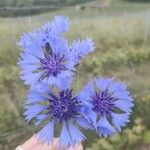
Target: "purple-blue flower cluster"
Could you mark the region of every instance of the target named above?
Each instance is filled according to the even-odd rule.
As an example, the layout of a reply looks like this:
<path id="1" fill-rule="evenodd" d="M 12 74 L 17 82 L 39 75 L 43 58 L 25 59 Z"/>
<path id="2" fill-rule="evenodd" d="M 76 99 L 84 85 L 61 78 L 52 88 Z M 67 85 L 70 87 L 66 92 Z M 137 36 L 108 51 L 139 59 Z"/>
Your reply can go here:
<path id="1" fill-rule="evenodd" d="M 76 40 L 70 46 L 62 33 L 69 31 L 69 21 L 67 17 L 61 16 L 56 16 L 53 21 L 44 25 L 40 28 L 28 33 L 23 34 L 23 35 L 18 43 L 23 50 L 20 56 L 18 63 L 21 68 L 21 78 L 26 85 L 30 86 L 30 90 L 25 101 L 25 106 L 26 111 L 24 112 L 27 122 L 34 120 L 35 125 L 45 124 L 45 127 L 37 134 L 37 138 L 44 143 L 50 144 L 55 136 L 59 136 L 59 143 L 67 147 L 80 143 L 86 138 L 79 128 L 98 132 L 97 133 L 101 136 L 107 137 L 112 135 L 118 131 L 121 131 L 121 127 L 124 127 L 129 121 L 129 116 L 132 111 L 133 104 L 133 100 L 125 84 L 123 83 L 114 81 L 114 79 L 104 78 L 97 78 L 89 82 L 82 90 L 77 93 L 75 93 L 73 88 L 71 88 L 71 84 L 75 76 L 74 72 L 81 59 L 82 59 L 89 54 L 94 51 L 94 44 L 91 38 L 87 38 L 84 40 Z M 55 134 L 56 126 L 59 126 L 59 133 Z"/>

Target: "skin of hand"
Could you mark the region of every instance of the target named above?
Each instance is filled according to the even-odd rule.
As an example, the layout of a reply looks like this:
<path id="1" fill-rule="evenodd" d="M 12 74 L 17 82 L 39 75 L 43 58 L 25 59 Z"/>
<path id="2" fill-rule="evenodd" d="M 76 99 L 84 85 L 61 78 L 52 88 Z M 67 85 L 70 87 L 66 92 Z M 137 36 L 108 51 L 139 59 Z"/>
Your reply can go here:
<path id="1" fill-rule="evenodd" d="M 81 144 L 77 145 L 73 146 L 75 147 L 66 148 L 61 146 L 61 148 L 58 143 L 58 139 L 56 137 L 53 141 L 52 144 L 49 145 L 45 144 L 42 143 L 38 141 L 35 135 L 33 136 L 22 145 L 21 148 L 24 150 L 83 150 L 83 146 Z"/>

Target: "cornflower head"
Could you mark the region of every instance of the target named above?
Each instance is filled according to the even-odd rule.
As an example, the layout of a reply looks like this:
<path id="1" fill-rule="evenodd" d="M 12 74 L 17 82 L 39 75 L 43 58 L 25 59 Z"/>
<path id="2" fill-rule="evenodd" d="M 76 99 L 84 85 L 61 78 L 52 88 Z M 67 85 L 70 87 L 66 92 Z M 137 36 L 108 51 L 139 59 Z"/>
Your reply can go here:
<path id="1" fill-rule="evenodd" d="M 127 89 L 127 86 L 123 83 L 119 82 L 115 82 L 113 79 L 105 78 L 101 78 L 90 81 L 87 85 L 86 85 L 80 93 L 82 98 L 87 100 L 85 101 L 89 101 L 91 109 L 92 109 L 94 114 L 92 115 L 91 120 L 93 123 L 98 134 L 105 137 L 110 136 L 117 132 L 117 131 L 121 131 L 121 127 L 124 127 L 129 121 L 129 116 L 132 111 L 131 109 L 133 106 L 132 100 L 133 101 L 132 96 L 131 98 L 130 93 Z"/>
<path id="2" fill-rule="evenodd" d="M 27 122 L 28 122 L 34 119 L 36 125 L 45 124 L 46 124 L 43 128 L 36 136 L 38 140 L 44 143 L 50 144 L 52 141 L 54 137 L 54 133 L 55 130 L 59 125 L 60 129 L 60 133 L 56 134 L 55 136 L 60 138 L 59 139 L 59 144 L 68 147 L 73 146 L 78 143 L 82 142 L 85 138 L 84 134 L 77 128 L 91 129 L 95 129 L 94 128 L 90 119 L 87 118 L 91 118 L 87 114 L 92 115 L 93 113 L 90 108 L 88 102 L 84 101 L 80 95 L 80 94 L 74 95 L 72 89 L 68 89 L 62 90 L 57 88 L 57 91 L 54 90 L 54 88 L 52 89 L 47 85 L 43 84 L 40 88 L 32 89 L 29 93 L 25 102 L 25 106 L 26 112 L 25 110 L 24 114 L 26 117 Z M 57 130 L 58 132 L 58 127 Z"/>
<path id="3" fill-rule="evenodd" d="M 24 80 L 25 84 L 27 85 L 31 85 L 31 87 L 38 85 L 47 83 L 51 85 L 56 85 L 61 88 L 65 86 L 66 87 L 68 87 L 71 82 L 72 78 L 74 74 L 75 66 L 79 63 L 82 58 L 90 53 L 94 50 L 92 39 L 88 38 L 84 40 L 78 40 L 74 41 L 70 46 L 67 41 L 62 34 L 63 33 L 68 31 L 69 29 L 69 20 L 67 17 L 61 16 L 56 16 L 52 22 L 49 22 L 40 27 L 40 28 L 28 33 L 24 33 L 21 37 L 20 41 L 18 43 L 21 47 L 23 50 L 20 56 L 18 63 L 20 66 L 22 71 L 21 72 L 21 79 Z"/>

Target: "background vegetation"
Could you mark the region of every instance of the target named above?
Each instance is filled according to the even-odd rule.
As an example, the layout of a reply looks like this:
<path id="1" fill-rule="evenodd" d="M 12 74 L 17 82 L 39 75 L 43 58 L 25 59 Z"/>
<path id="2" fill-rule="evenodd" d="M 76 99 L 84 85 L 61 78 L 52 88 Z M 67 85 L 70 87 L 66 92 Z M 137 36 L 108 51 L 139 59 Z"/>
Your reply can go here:
<path id="1" fill-rule="evenodd" d="M 33 14 L 37 14 L 39 13 L 51 11 L 60 9 L 60 8 L 69 6 L 84 3 L 90 1 L 94 1 L 92 0 L 0 0 L 0 16 L 20 16 Z"/>
<path id="2" fill-rule="evenodd" d="M 34 28 L 39 26 L 53 18 L 56 15 L 68 15 L 72 22 L 71 25 L 70 32 L 64 35 L 69 39 L 70 43 L 74 38 L 82 38 L 86 36 L 92 37 L 95 41 L 96 51 L 85 59 L 83 60 L 82 64 L 79 68 L 79 74 L 76 83 L 77 89 L 79 90 L 85 82 L 95 76 L 106 76 L 115 77 L 127 83 L 128 86 L 134 98 L 135 105 L 131 119 L 131 123 L 125 128 L 123 132 L 110 138 L 99 138 L 95 135 L 88 133 L 88 141 L 84 145 L 87 150 L 118 150 L 122 149 L 127 150 L 133 149 L 140 150 L 146 150 L 150 149 L 150 79 L 150 3 L 134 2 L 134 3 L 124 0 L 103 0 L 103 4 L 98 0 L 82 4 L 77 7 L 73 6 L 68 7 L 65 9 L 57 10 L 42 14 L 33 16 L 32 15 L 23 17 L 1 17 L 0 20 L 0 150 L 8 150 L 12 149 L 30 136 L 32 130 L 34 132 L 36 128 L 31 126 L 27 126 L 22 115 L 23 109 L 23 101 L 27 91 L 21 80 L 19 78 L 19 69 L 17 65 L 16 66 L 20 50 L 16 44 L 16 43 L 20 36 L 23 32 L 30 31 Z M 25 6 L 30 5 L 31 1 L 29 0 L 28 1 Z M 42 4 L 43 5 L 47 4 L 44 0 Z M 4 1 L 0 0 L 1 5 Z M 79 77 L 80 79 L 83 82 L 79 82 Z M 65 5 L 70 1 L 66 1 Z M 23 140 L 20 136 L 24 137 Z M 10 2 L 9 0 L 4 2 Z M 4 145 L 10 145 L 10 147 Z"/>

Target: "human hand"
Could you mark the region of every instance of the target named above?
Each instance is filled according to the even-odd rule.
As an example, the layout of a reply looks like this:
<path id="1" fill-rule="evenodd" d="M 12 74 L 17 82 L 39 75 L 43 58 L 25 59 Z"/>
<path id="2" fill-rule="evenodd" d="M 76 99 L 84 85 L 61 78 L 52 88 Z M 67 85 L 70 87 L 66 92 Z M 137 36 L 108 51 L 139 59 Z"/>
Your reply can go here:
<path id="1" fill-rule="evenodd" d="M 55 138 L 53 141 L 53 143 L 49 145 L 45 144 L 39 142 L 35 136 L 32 137 L 24 143 L 21 147 L 23 150 L 83 150 L 83 148 L 81 144 L 80 145 L 76 145 L 75 147 L 66 148 L 61 146 L 61 148 L 58 143 L 58 139 Z"/>

